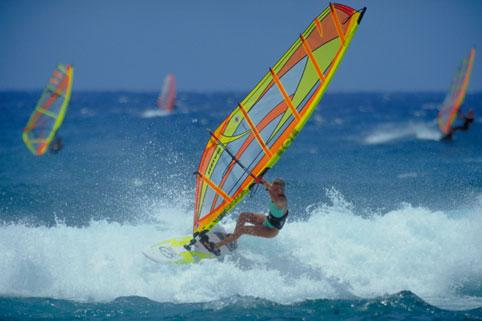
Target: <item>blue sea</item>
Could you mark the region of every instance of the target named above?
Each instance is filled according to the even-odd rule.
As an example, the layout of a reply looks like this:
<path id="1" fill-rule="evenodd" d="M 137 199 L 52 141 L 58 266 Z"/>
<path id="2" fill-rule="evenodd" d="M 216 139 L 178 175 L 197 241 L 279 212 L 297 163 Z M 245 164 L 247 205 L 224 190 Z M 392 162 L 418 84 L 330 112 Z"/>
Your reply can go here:
<path id="1" fill-rule="evenodd" d="M 41 92 L 0 92 L 0 320 L 482 320 L 482 93 L 468 94 L 465 105 L 475 108 L 477 118 L 469 131 L 456 133 L 452 142 L 441 142 L 435 119 L 444 93 L 327 93 L 302 131 L 274 168 L 268 172 L 267 179 L 282 177 L 286 180 L 290 212 L 288 223 L 275 239 L 263 239 L 246 236 L 240 239 L 237 251 L 221 260 L 207 260 L 187 266 L 157 264 L 145 258 L 141 252 L 159 241 L 191 233 L 194 201 L 195 171 L 209 136 L 207 129 L 215 129 L 246 93 L 217 92 L 211 93 L 179 92 L 175 113 L 165 114 L 155 110 L 156 92 L 79 92 L 74 90 L 68 112 L 59 133 L 66 147 L 58 153 L 35 158 L 24 145 L 20 135 Z M 222 223 L 228 231 L 233 229 L 237 215 L 243 211 L 264 212 L 269 198 L 262 188 L 250 194 Z"/>

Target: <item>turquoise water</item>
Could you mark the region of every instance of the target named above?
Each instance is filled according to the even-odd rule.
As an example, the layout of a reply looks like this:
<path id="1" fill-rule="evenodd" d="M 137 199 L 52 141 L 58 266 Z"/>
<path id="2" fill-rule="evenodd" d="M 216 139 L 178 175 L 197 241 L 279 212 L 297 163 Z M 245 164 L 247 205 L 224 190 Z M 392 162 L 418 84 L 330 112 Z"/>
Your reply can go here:
<path id="1" fill-rule="evenodd" d="M 37 158 L 30 154 L 21 140 L 21 132 L 38 97 L 38 92 L 2 92 L 0 96 L 1 127 L 0 148 L 0 314 L 1 320 L 76 319 L 113 320 L 250 319 L 364 320 L 379 319 L 461 320 L 482 318 L 482 168 L 482 94 L 469 95 L 465 104 L 475 108 L 477 118 L 470 131 L 456 134 L 453 142 L 441 144 L 434 119 L 445 93 L 375 94 L 328 94 L 303 130 L 267 178 L 285 177 L 291 216 L 279 236 L 271 240 L 243 237 L 236 253 L 220 261 L 212 260 L 191 266 L 162 266 L 146 260 L 140 251 L 161 240 L 190 233 L 192 221 L 195 170 L 209 135 L 205 128 L 214 129 L 244 95 L 240 93 L 180 93 L 177 112 L 168 116 L 154 110 L 156 93 L 88 92 L 74 94 L 64 123 L 60 131 L 65 147 L 60 153 Z M 229 230 L 234 227 L 236 215 L 243 211 L 265 211 L 269 200 L 264 191 L 260 189 L 246 198 L 222 224 Z"/>

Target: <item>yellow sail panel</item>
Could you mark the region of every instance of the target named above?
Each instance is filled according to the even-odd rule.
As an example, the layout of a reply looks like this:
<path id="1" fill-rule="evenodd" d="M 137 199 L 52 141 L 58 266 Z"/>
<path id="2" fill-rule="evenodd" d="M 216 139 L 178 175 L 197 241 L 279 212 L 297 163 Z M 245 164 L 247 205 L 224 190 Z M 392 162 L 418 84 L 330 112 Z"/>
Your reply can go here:
<path id="1" fill-rule="evenodd" d="M 440 131 L 444 134 L 448 134 L 452 125 L 456 118 L 459 110 L 464 100 L 466 93 L 474 60 L 475 56 L 475 48 L 472 48 L 468 56 L 462 60 L 455 76 L 452 81 L 451 88 L 439 110 L 438 117 L 438 123 Z"/>
<path id="2" fill-rule="evenodd" d="M 195 193 L 194 232 L 202 232 L 211 228 L 235 206 L 248 192 L 256 177 L 262 176 L 267 170 L 273 166 L 308 120 L 332 77 L 361 20 L 365 9 L 359 11 L 340 4 L 330 4 L 307 28 L 281 58 L 213 133 L 203 153 L 199 167 Z"/>
<path id="3" fill-rule="evenodd" d="M 32 153 L 37 156 L 43 155 L 47 150 L 49 145 L 53 139 L 64 118 L 67 107 L 69 103 L 71 93 L 73 77 L 73 69 L 71 65 L 60 65 L 59 64 L 54 71 L 47 84 L 25 128 L 24 128 L 22 137 L 25 144 Z"/>

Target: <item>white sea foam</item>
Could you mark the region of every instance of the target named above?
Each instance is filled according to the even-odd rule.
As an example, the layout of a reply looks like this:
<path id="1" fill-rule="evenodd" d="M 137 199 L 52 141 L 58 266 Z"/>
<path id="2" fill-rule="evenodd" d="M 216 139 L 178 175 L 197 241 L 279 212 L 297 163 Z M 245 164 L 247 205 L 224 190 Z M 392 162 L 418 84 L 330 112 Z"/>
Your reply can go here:
<path id="1" fill-rule="evenodd" d="M 83 117 L 92 117 L 96 116 L 96 115 L 95 111 L 92 110 L 86 107 L 82 107 L 81 109 L 80 107 L 80 113 L 82 116 Z"/>
<path id="2" fill-rule="evenodd" d="M 410 123 L 398 124 L 390 123 L 381 125 L 375 129 L 363 139 L 363 143 L 368 144 L 383 144 L 402 139 L 413 138 L 421 140 L 440 140 L 440 132 L 431 124 L 419 122 L 408 122 Z"/>
<path id="3" fill-rule="evenodd" d="M 146 110 L 141 114 L 141 118 L 147 118 L 164 117 L 168 116 L 172 114 L 172 112 L 170 112 L 158 109 L 159 108 L 152 108 Z"/>
<path id="4" fill-rule="evenodd" d="M 97 301 L 108 301 L 120 296 L 138 295 L 162 302 L 203 302 L 237 295 L 258 297 L 282 303 L 292 303 L 308 299 L 361 297 L 366 298 L 408 290 L 434 302 L 458 302 L 466 308 L 463 289 L 478 287 L 478 292 L 482 292 L 482 227 L 481 204 L 475 204 L 475 208 L 447 213 L 406 205 L 397 210 L 367 218 L 357 215 L 351 205 L 335 192 L 330 191 L 332 204 L 315 204 L 306 209 L 310 215 L 307 221 L 290 221 L 275 239 L 264 239 L 245 236 L 241 239 L 237 253 L 224 261 L 208 260 L 189 266 L 159 265 L 146 259 L 140 252 L 156 242 L 170 237 L 189 234 L 192 213 L 176 206 L 166 206 L 154 214 L 155 223 L 134 225 L 103 221 L 92 222 L 85 229 L 58 224 L 54 227 L 34 227 L 18 224 L 0 225 L 0 296 L 35 296 Z M 233 229 L 234 221 L 228 221 L 227 230 Z M 482 304 L 477 297 L 472 305 Z"/>

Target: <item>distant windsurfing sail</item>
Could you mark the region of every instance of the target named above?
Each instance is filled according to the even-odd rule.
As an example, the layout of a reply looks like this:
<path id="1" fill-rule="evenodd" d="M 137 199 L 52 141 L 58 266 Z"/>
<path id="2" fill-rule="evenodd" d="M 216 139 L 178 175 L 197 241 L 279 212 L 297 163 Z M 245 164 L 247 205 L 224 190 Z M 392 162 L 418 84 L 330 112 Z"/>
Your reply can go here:
<path id="1" fill-rule="evenodd" d="M 365 8 L 359 11 L 341 4 L 330 4 L 307 28 L 281 58 L 211 135 L 200 162 L 197 173 L 193 230 L 195 234 L 211 229 L 217 223 L 246 195 L 257 177 L 261 176 L 276 163 L 279 158 L 303 127 L 321 98 L 338 66 L 365 12 Z"/>
<path id="2" fill-rule="evenodd" d="M 438 115 L 438 124 L 440 131 L 444 134 L 448 134 L 452 125 L 456 118 L 459 110 L 464 100 L 466 93 L 474 60 L 475 56 L 475 48 L 472 48 L 468 56 L 464 59 L 462 61 L 455 76 L 452 81 L 451 87 L 443 103 L 440 108 Z"/>
<path id="3" fill-rule="evenodd" d="M 176 92 L 175 83 L 175 79 L 174 75 L 170 74 L 168 74 L 164 80 L 162 88 L 157 101 L 157 106 L 162 110 L 169 111 L 169 112 L 173 110 L 175 104 Z"/>
<path id="4" fill-rule="evenodd" d="M 59 64 L 54 71 L 48 82 L 25 128 L 24 127 L 22 138 L 27 147 L 34 155 L 39 156 L 44 154 L 62 123 L 69 103 L 71 93 L 73 77 L 73 69 L 71 65 L 60 65 Z"/>

